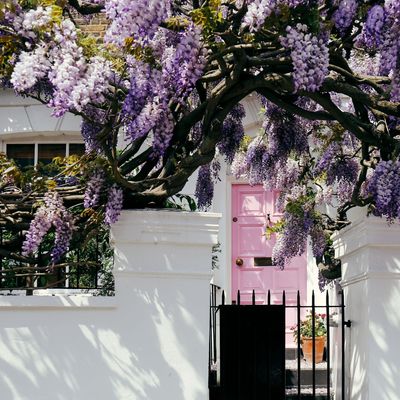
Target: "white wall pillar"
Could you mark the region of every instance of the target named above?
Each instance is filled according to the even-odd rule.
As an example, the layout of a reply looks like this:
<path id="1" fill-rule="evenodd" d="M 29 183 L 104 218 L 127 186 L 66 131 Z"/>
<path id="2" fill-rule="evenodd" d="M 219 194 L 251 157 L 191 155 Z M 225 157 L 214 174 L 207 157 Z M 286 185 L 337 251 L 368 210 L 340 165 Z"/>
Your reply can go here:
<path id="1" fill-rule="evenodd" d="M 112 239 L 116 254 L 115 265 L 116 297 L 93 297 L 84 295 L 36 296 L 0 296 L 0 400 L 207 400 L 209 303 L 209 291 L 212 245 L 217 242 L 219 216 L 215 214 L 139 210 L 123 212 L 119 222 L 112 227 Z"/>
<path id="2" fill-rule="evenodd" d="M 344 290 L 346 307 L 346 319 L 353 321 L 350 330 L 346 328 L 347 343 L 346 348 L 346 379 L 347 393 L 346 400 L 400 400 L 400 248 L 400 227 L 398 223 L 389 226 L 385 219 L 373 217 L 360 216 L 350 226 L 334 235 L 334 244 L 336 255 L 342 262 L 342 286 Z"/>
<path id="3" fill-rule="evenodd" d="M 136 326 L 131 333 L 131 338 L 136 344 L 135 357 L 144 362 L 151 373 L 156 384 L 152 391 L 151 400 L 179 399 L 186 400 L 208 400 L 207 380 L 208 376 L 209 287 L 211 276 L 212 245 L 217 243 L 219 214 L 167 211 L 137 210 L 139 211 L 124 211 L 119 222 L 112 227 L 112 243 L 115 249 L 115 276 L 118 301 L 121 306 L 131 309 L 130 315 Z M 135 398 L 142 400 L 149 399 L 145 393 Z"/>

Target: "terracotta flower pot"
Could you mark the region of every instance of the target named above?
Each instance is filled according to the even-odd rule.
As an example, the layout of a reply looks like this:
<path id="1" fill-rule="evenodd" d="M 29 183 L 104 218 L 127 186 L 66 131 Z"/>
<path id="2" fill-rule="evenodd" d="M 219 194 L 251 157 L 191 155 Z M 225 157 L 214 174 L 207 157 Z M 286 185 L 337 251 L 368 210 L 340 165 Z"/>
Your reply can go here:
<path id="1" fill-rule="evenodd" d="M 313 359 L 313 354 L 312 356 L 313 348 L 313 342 L 312 338 L 304 337 L 301 338 L 301 343 L 304 357 L 306 361 L 312 363 Z M 323 361 L 323 357 L 324 349 L 326 341 L 326 336 L 323 336 L 319 337 L 315 337 L 315 361 L 316 363 L 320 363 Z"/>

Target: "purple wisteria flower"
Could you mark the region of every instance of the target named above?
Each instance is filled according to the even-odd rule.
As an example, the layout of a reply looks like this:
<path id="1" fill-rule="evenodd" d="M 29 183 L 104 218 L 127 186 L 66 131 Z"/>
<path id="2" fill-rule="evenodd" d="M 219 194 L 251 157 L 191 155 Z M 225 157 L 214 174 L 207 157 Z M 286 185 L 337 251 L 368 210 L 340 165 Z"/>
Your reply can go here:
<path id="1" fill-rule="evenodd" d="M 105 179 L 105 175 L 103 171 L 97 169 L 93 174 L 88 181 L 84 197 L 84 208 L 91 208 L 95 207 L 99 205 L 100 199 L 100 195 L 103 188 Z"/>
<path id="2" fill-rule="evenodd" d="M 249 171 L 249 164 L 247 163 L 246 154 L 242 152 L 237 152 L 235 155 L 231 165 L 231 172 L 235 177 L 237 179 L 247 176 L 247 175 Z"/>
<path id="3" fill-rule="evenodd" d="M 338 181 L 344 180 L 353 183 L 356 181 L 358 175 L 359 167 L 359 163 L 355 159 L 338 157 L 334 159 L 334 162 L 331 162 L 326 171 L 327 173 L 327 184 L 332 185 L 336 179 Z"/>
<path id="4" fill-rule="evenodd" d="M 166 52 L 167 57 L 164 60 L 164 77 L 166 84 L 172 91 L 174 100 L 178 102 L 183 102 L 195 85 L 198 79 L 202 76 L 206 62 L 206 50 L 203 44 L 201 36 L 201 30 L 193 24 L 191 24 L 183 33 L 179 34 L 178 41 L 174 52 L 168 57 L 168 52 Z"/>
<path id="5" fill-rule="evenodd" d="M 314 257 L 322 257 L 324 253 L 325 249 L 327 245 L 326 236 L 323 229 L 319 226 L 315 224 L 310 231 L 312 250 Z"/>
<path id="6" fill-rule="evenodd" d="M 104 95 L 108 88 L 108 82 L 111 76 L 111 63 L 100 56 L 95 56 L 86 61 L 83 52 L 83 48 L 79 47 L 76 28 L 71 20 L 66 19 L 59 25 L 54 23 L 54 40 L 50 42 L 41 41 L 31 52 L 22 52 L 14 68 L 11 78 L 11 83 L 16 91 L 22 93 L 30 89 L 40 80 L 48 79 L 53 86 L 53 96 L 49 103 L 53 110 L 53 115 L 59 117 L 72 109 L 80 111 L 90 103 L 99 104 L 105 100 Z M 31 29 L 36 29 L 37 10 L 32 10 L 25 14 L 26 24 Z M 42 20 L 37 27 L 41 27 L 44 22 Z"/>
<path id="7" fill-rule="evenodd" d="M 214 193 L 214 184 L 212 178 L 211 167 L 209 163 L 200 167 L 198 175 L 195 192 L 195 196 L 197 200 L 197 205 L 200 210 L 207 210 L 211 206 Z"/>
<path id="8" fill-rule="evenodd" d="M 347 30 L 351 26 L 357 11 L 358 5 L 358 0 L 340 0 L 338 7 L 333 16 L 334 23 L 339 32 L 343 35 Z"/>
<path id="9" fill-rule="evenodd" d="M 249 3 L 247 12 L 243 19 L 242 26 L 249 28 L 251 32 L 257 31 L 263 26 L 265 21 L 274 11 L 277 4 L 277 0 L 253 0 L 249 2 Z"/>
<path id="10" fill-rule="evenodd" d="M 162 156 L 168 147 L 172 138 L 173 134 L 174 125 L 174 121 L 172 113 L 168 112 L 162 113 L 162 114 L 157 122 L 157 124 L 154 128 L 153 137 L 153 157 L 158 157 Z"/>
<path id="11" fill-rule="evenodd" d="M 57 263 L 68 250 L 70 242 L 72 238 L 73 232 L 75 225 L 74 219 L 70 213 L 66 212 L 59 218 L 55 218 L 53 224 L 55 228 L 55 238 L 54 245 L 51 251 L 51 257 L 53 264 Z"/>
<path id="12" fill-rule="evenodd" d="M 243 105 L 239 104 L 234 107 L 230 113 L 224 121 L 222 129 L 222 138 L 220 142 L 217 147 L 221 154 L 224 155 L 228 163 L 232 163 L 236 153 L 244 136 L 244 129 L 242 120 L 245 116 L 245 111 Z"/>
<path id="13" fill-rule="evenodd" d="M 47 192 L 44 198 L 44 204 L 38 209 L 27 233 L 22 248 L 22 254 L 27 256 L 36 252 L 45 236 L 53 226 L 55 230 L 55 239 L 53 247 L 51 250 L 51 257 L 53 264 L 58 262 L 68 249 L 75 226 L 74 218 L 64 205 L 62 199 L 57 192 Z"/>
<path id="14" fill-rule="evenodd" d="M 249 144 L 248 149 L 246 155 L 246 161 L 249 166 L 248 178 L 251 185 L 259 184 L 263 183 L 267 176 L 268 165 L 270 161 L 270 155 L 268 152 L 267 146 L 262 139 L 263 138 L 257 137 Z"/>
<path id="15" fill-rule="evenodd" d="M 285 158 L 293 151 L 300 155 L 306 153 L 309 147 L 307 133 L 298 119 L 284 110 L 272 104 L 268 103 L 265 115 L 265 119 L 263 124 L 263 128 L 265 131 L 268 138 L 268 152 L 274 159 Z"/>
<path id="16" fill-rule="evenodd" d="M 123 205 L 123 191 L 115 184 L 108 190 L 108 200 L 106 206 L 105 219 L 105 223 L 109 225 L 113 224 L 117 221 L 122 209 Z"/>
<path id="17" fill-rule="evenodd" d="M 382 43 L 382 39 L 383 31 L 386 21 L 386 14 L 385 10 L 381 5 L 375 5 L 369 10 L 368 14 L 367 19 L 364 26 L 362 35 L 362 39 L 366 45 L 366 46 L 371 48 L 378 47 Z"/>
<path id="18" fill-rule="evenodd" d="M 375 203 L 375 215 L 384 216 L 391 222 L 400 217 L 400 161 L 381 161 L 377 166 L 373 175 L 370 179 L 367 189 L 369 193 L 373 198 Z"/>
<path id="19" fill-rule="evenodd" d="M 293 214 L 286 211 L 283 216 L 285 224 L 282 232 L 278 234 L 276 243 L 273 249 L 272 256 L 274 264 L 282 269 L 291 259 L 304 253 L 307 243 L 307 237 L 313 224 L 313 221 L 308 212 L 305 211 L 303 216 Z"/>
<path id="20" fill-rule="evenodd" d="M 286 35 L 280 39 L 283 46 L 290 50 L 294 69 L 293 76 L 295 91 L 302 90 L 313 92 L 317 91 L 320 87 L 328 74 L 329 56 L 329 52 L 325 35 L 318 37 L 308 32 L 308 26 L 299 23 L 294 27 L 288 26 L 286 29 Z"/>
<path id="21" fill-rule="evenodd" d="M 140 0 L 136 1 L 126 0 L 105 0 L 105 12 L 108 18 L 112 21 L 106 33 L 105 40 L 122 47 L 126 45 L 126 39 L 133 37 L 143 40 L 146 39 L 151 39 L 159 28 L 160 23 L 166 19 L 170 12 L 170 4 L 168 1 L 152 0 Z"/>

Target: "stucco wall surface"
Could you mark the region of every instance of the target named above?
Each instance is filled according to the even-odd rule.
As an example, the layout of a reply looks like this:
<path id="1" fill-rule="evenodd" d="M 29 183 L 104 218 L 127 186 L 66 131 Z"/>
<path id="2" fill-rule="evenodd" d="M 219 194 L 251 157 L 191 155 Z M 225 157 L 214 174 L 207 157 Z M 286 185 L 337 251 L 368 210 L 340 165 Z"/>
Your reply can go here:
<path id="1" fill-rule="evenodd" d="M 345 352 L 347 361 L 345 366 L 346 386 L 346 399 L 357 400 L 400 400 L 400 348 L 399 344 L 400 332 L 400 228 L 398 224 L 389 225 L 385 219 L 364 216 L 360 213 L 348 228 L 335 234 L 334 243 L 336 254 L 342 261 L 342 286 L 344 290 L 346 309 L 346 320 L 351 320 L 351 329 L 346 328 L 346 345 Z"/>
<path id="2" fill-rule="evenodd" d="M 115 272 L 117 296 L 108 298 L 82 296 L 32 296 L 28 297 L 0 296 L 0 399 L 5 400 L 203 400 L 208 398 L 207 382 L 208 349 L 209 284 L 211 276 L 211 247 L 217 240 L 219 215 L 214 214 L 140 210 L 136 212 L 125 211 L 119 223 L 113 227 L 112 240 L 116 253 Z"/>

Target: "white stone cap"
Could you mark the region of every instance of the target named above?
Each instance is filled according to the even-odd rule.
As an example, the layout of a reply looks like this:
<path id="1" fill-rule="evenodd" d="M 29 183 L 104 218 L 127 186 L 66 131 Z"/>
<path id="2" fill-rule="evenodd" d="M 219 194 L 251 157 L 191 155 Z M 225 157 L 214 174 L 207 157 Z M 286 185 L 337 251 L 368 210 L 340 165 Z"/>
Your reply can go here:
<path id="1" fill-rule="evenodd" d="M 197 212 L 192 212 L 170 209 L 143 209 L 139 210 L 123 210 L 118 222 L 112 226 L 112 236 L 111 240 L 112 244 L 121 243 L 135 243 L 162 244 L 173 243 L 182 245 L 187 244 L 205 245 L 216 244 L 219 228 L 219 221 L 221 217 L 220 213 Z"/>
<path id="2" fill-rule="evenodd" d="M 134 273 L 143 276 L 157 278 L 162 277 L 166 278 L 179 275 L 182 279 L 193 278 L 211 280 L 212 246 L 218 242 L 218 235 L 220 214 L 201 212 L 194 212 L 178 211 L 169 209 L 165 210 L 144 209 L 144 210 L 124 210 L 118 222 L 111 227 L 111 244 L 114 248 L 115 262 L 114 273 Z"/>
<path id="3" fill-rule="evenodd" d="M 116 296 L 85 296 L 83 293 L 78 295 L 65 295 L 43 296 L 10 296 L 4 295 L 0 296 L 0 310 L 2 311 L 20 309 L 30 309 L 32 310 L 37 309 L 39 310 L 48 309 L 113 309 L 117 307 Z"/>
<path id="4" fill-rule="evenodd" d="M 344 256 L 347 256 L 354 252 L 366 247 L 400 247 L 400 225 L 398 221 L 391 224 L 384 218 L 362 215 L 347 227 L 337 232 L 332 235 L 333 245 L 335 251 L 336 257 L 340 258 Z"/>

